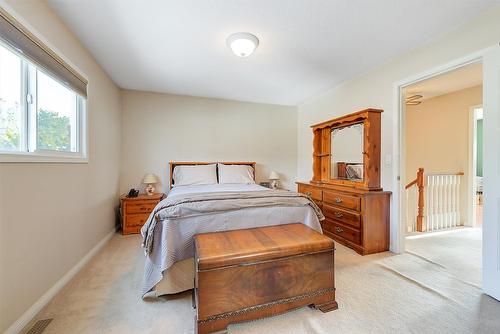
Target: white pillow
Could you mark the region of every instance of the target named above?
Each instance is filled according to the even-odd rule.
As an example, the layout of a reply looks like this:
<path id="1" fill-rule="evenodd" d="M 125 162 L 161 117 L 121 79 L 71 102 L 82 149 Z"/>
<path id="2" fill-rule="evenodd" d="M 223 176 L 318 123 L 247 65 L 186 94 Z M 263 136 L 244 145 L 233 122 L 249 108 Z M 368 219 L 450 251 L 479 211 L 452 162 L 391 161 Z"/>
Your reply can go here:
<path id="1" fill-rule="evenodd" d="M 253 167 L 246 165 L 230 165 L 218 164 L 218 168 L 219 184 L 254 184 L 255 182 L 253 174 Z"/>
<path id="2" fill-rule="evenodd" d="M 217 184 L 216 164 L 211 164 L 209 165 L 200 165 L 178 166 L 174 167 L 173 174 L 173 178 L 174 182 L 173 186 L 196 185 Z"/>

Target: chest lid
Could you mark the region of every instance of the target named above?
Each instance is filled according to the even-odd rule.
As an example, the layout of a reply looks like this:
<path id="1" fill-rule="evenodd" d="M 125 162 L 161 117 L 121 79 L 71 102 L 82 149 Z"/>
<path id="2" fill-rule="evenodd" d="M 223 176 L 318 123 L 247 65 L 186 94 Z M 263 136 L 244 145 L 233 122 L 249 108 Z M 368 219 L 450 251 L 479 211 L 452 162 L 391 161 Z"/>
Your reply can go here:
<path id="1" fill-rule="evenodd" d="M 291 224 L 227 231 L 211 233 L 199 234 L 195 236 L 196 257 L 198 270 L 203 270 L 277 259 L 285 257 L 322 251 L 333 250 L 334 246 L 333 240 L 310 228 L 300 223 Z"/>

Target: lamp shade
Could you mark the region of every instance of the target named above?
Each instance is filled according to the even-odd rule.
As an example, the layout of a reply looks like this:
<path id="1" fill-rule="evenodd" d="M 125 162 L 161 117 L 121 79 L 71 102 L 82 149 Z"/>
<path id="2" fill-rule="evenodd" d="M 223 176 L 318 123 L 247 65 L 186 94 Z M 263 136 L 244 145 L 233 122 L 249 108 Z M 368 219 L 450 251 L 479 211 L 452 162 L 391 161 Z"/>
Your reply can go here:
<path id="1" fill-rule="evenodd" d="M 269 179 L 272 180 L 279 180 L 280 178 L 278 173 L 274 171 L 273 170 L 270 174 Z"/>
<path id="2" fill-rule="evenodd" d="M 159 182 L 158 178 L 153 174 L 149 173 L 145 175 L 142 182 L 144 184 L 154 184 Z"/>

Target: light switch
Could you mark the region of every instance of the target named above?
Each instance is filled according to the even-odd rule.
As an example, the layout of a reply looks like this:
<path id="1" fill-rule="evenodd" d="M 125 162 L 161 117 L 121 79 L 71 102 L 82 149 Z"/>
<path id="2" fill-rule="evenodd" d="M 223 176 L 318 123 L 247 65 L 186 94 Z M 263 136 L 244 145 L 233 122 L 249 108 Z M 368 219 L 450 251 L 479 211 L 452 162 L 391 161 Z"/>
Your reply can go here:
<path id="1" fill-rule="evenodd" d="M 392 158 L 391 154 L 386 154 L 385 157 L 385 165 L 387 166 L 391 166 L 392 162 Z"/>

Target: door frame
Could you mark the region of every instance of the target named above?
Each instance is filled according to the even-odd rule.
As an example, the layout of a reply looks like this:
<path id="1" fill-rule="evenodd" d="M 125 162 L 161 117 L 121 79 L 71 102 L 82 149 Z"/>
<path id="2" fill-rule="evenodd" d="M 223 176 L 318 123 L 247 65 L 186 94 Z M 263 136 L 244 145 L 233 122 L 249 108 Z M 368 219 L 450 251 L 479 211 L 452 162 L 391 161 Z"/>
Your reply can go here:
<path id="1" fill-rule="evenodd" d="M 478 120 L 476 110 L 483 107 L 482 103 L 481 105 L 474 105 L 469 108 L 469 119 L 468 146 L 469 144 L 468 153 L 468 179 L 467 190 L 469 195 L 467 198 L 467 222 L 466 226 L 475 227 L 476 225 L 476 193 L 477 185 L 476 181 L 477 167 L 477 120 Z"/>
<path id="2" fill-rule="evenodd" d="M 403 89 L 411 85 L 460 68 L 469 65 L 476 63 L 483 62 L 484 55 L 492 48 L 490 47 L 451 61 L 393 83 L 393 108 L 396 110 L 393 131 L 393 154 L 395 162 L 393 166 L 393 180 L 392 180 L 394 192 L 393 197 L 393 213 L 391 223 L 391 227 L 392 251 L 396 253 L 404 253 L 405 247 L 406 222 L 405 187 L 406 174 L 405 170 L 406 164 L 405 143 L 406 145 L 405 130 L 405 107 Z"/>

